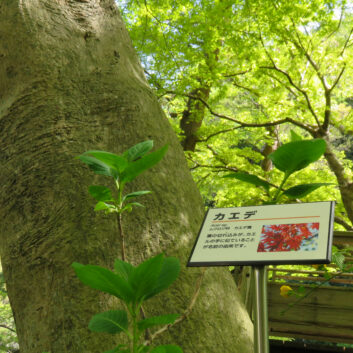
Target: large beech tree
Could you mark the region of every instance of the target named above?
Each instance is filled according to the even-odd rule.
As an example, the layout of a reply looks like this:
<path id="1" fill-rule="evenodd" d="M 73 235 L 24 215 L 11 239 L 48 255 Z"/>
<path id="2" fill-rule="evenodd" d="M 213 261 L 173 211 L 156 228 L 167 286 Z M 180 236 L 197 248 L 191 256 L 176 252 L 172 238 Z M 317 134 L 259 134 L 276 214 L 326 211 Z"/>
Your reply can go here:
<path id="1" fill-rule="evenodd" d="M 0 210 L 1 222 L 0 231 L 1 259 L 8 292 L 16 324 L 21 353 L 51 352 L 96 353 L 112 348 L 114 337 L 90 333 L 87 324 L 92 314 L 117 304 L 80 283 L 70 266 L 73 261 L 101 265 L 111 268 L 114 260 L 119 254 L 117 228 L 110 218 L 94 213 L 87 189 L 94 176 L 74 157 L 89 149 L 101 149 L 119 153 L 135 143 L 152 138 L 157 148 L 169 142 L 169 151 L 162 162 L 137 180 L 132 188 L 153 190 L 153 194 L 145 197 L 144 203 L 148 207 L 130 213 L 123 225 L 127 238 L 127 257 L 134 265 L 150 255 L 163 251 L 180 258 L 184 271 L 167 295 L 158 297 L 145 309 L 147 313 L 183 312 L 188 306 L 201 273 L 200 269 L 185 269 L 185 263 L 203 216 L 203 206 L 184 159 L 183 152 L 147 83 L 115 4 L 113 0 L 2 0 L 0 4 L 0 125 L 1 137 Z M 211 352 L 215 353 L 252 352 L 252 324 L 237 296 L 237 290 L 229 273 L 222 269 L 208 269 L 205 273 L 198 300 L 188 318 L 158 337 L 159 342 L 172 342 L 181 345 L 187 353 Z M 96 184 L 107 182 L 96 176 Z"/>

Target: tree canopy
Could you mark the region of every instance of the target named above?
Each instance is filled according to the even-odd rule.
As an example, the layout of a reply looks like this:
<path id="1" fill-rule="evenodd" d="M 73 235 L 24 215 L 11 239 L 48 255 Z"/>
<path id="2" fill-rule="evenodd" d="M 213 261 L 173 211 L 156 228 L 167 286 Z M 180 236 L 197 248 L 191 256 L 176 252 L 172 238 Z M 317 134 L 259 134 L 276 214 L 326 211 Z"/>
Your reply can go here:
<path id="1" fill-rule="evenodd" d="M 300 182 L 330 182 L 336 185 L 319 189 L 303 200 L 337 200 L 336 215 L 337 226 L 352 230 L 353 214 L 352 151 L 352 98 L 351 93 L 352 79 L 352 5 L 346 1 L 307 0 L 290 2 L 270 0 L 262 1 L 199 0 L 191 1 L 172 1 L 146 0 L 142 1 L 125 1 L 120 3 L 121 10 L 128 25 L 133 42 L 139 53 L 147 78 L 156 91 L 168 117 L 179 135 L 195 178 L 207 202 L 219 206 L 231 206 L 262 203 L 264 199 L 259 188 L 252 188 L 240 181 L 221 178 L 226 171 L 250 172 L 269 182 L 277 185 L 279 174 L 273 170 L 268 155 L 282 144 L 289 141 L 294 134 L 306 138 L 324 138 L 327 143 L 325 158 L 298 175 Z"/>

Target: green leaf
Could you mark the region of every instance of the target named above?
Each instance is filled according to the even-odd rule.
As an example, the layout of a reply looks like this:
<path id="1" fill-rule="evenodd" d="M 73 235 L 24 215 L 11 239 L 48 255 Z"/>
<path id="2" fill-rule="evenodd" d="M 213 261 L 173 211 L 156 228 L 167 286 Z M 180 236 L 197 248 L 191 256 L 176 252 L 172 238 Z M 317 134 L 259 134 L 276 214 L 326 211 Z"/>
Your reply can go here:
<path id="1" fill-rule="evenodd" d="M 288 176 L 296 171 L 303 169 L 311 163 L 319 159 L 324 153 L 326 148 L 326 144 L 325 140 L 321 139 L 315 139 L 311 140 L 303 140 L 290 142 L 281 146 L 275 151 L 268 156 L 273 162 L 276 167 L 283 172 Z"/>
<path id="2" fill-rule="evenodd" d="M 290 130 L 291 137 L 291 141 L 298 141 L 303 140 L 303 138 L 293 130 Z"/>
<path id="3" fill-rule="evenodd" d="M 137 323 L 139 330 L 142 331 L 154 326 L 162 325 L 166 325 L 174 323 L 175 321 L 180 315 L 176 314 L 168 314 L 166 315 L 156 316 L 142 320 Z"/>
<path id="4" fill-rule="evenodd" d="M 110 204 L 100 201 L 95 205 L 94 211 L 107 210 L 108 212 L 112 212 L 117 211 L 117 209 L 115 205 Z"/>
<path id="5" fill-rule="evenodd" d="M 94 157 L 98 160 L 112 168 L 116 170 L 119 174 L 128 166 L 128 162 L 124 157 L 108 152 L 96 150 L 92 150 L 84 152 L 84 155 L 90 155 Z"/>
<path id="6" fill-rule="evenodd" d="M 121 212 L 128 211 L 126 212 L 131 212 L 132 210 L 132 206 L 145 207 L 145 206 L 140 203 L 136 202 L 131 202 L 133 203 L 129 203 L 124 206 L 121 210 Z"/>
<path id="7" fill-rule="evenodd" d="M 96 185 L 96 186 L 93 185 L 89 187 L 89 192 L 93 198 L 94 197 L 97 201 L 113 201 L 111 191 L 108 187 Z"/>
<path id="8" fill-rule="evenodd" d="M 153 142 L 152 140 L 148 140 L 143 142 L 142 142 L 135 145 L 130 148 L 125 152 L 123 153 L 123 157 L 127 159 L 130 163 L 142 157 L 147 153 L 153 148 Z"/>
<path id="9" fill-rule="evenodd" d="M 174 257 L 166 257 L 163 262 L 161 271 L 160 272 L 158 279 L 155 286 L 152 290 L 145 298 L 145 300 L 146 300 L 156 295 L 167 288 L 175 281 L 179 274 L 180 270 L 180 263 L 178 259 Z"/>
<path id="10" fill-rule="evenodd" d="M 83 265 L 79 263 L 74 262 L 72 265 L 78 278 L 79 278 L 81 282 L 93 288 L 113 295 L 120 299 L 124 300 L 128 303 L 132 302 L 134 295 L 133 291 L 129 283 L 125 279 L 109 270 L 99 266 L 91 265 Z"/>
<path id="11" fill-rule="evenodd" d="M 333 185 L 332 183 L 312 183 L 308 184 L 301 184 L 290 188 L 283 192 L 283 194 L 291 198 L 301 198 L 306 196 L 309 194 L 322 186 Z"/>
<path id="12" fill-rule="evenodd" d="M 114 264 L 114 267 L 117 274 L 126 280 L 128 280 L 130 275 L 134 269 L 134 267 L 130 264 L 126 262 L 119 259 L 117 259 Z"/>
<path id="13" fill-rule="evenodd" d="M 165 145 L 165 146 L 158 150 L 149 154 L 144 156 L 136 161 L 132 162 L 128 166 L 123 172 L 121 176 L 121 182 L 129 182 L 136 178 L 140 174 L 146 170 L 150 168 L 159 162 L 163 157 L 167 151 L 169 145 Z"/>
<path id="14" fill-rule="evenodd" d="M 129 279 L 129 285 L 133 288 L 136 302 L 142 301 L 147 294 L 151 292 L 156 285 L 158 279 L 161 272 L 163 261 L 164 263 L 164 257 L 162 253 L 156 256 L 148 259 L 135 268 L 133 270 L 130 274 Z"/>
<path id="15" fill-rule="evenodd" d="M 126 195 L 123 197 L 123 201 L 133 198 L 147 194 L 149 194 L 152 192 L 150 191 L 135 191 L 137 192 L 130 193 Z"/>
<path id="16" fill-rule="evenodd" d="M 224 178 L 232 178 L 245 182 L 249 183 L 256 186 L 260 186 L 264 188 L 265 188 L 266 191 L 269 191 L 270 184 L 266 181 L 261 179 L 255 175 L 250 174 L 241 172 L 234 172 L 236 173 L 229 174 L 224 176 Z"/>
<path id="17" fill-rule="evenodd" d="M 344 268 L 345 256 L 340 252 L 336 252 L 332 254 L 332 262 L 337 265 L 338 268 L 342 271 Z"/>
<path id="18" fill-rule="evenodd" d="M 108 176 L 116 178 L 118 175 L 118 171 L 112 168 L 108 165 L 93 157 L 85 155 L 81 155 L 76 158 L 80 159 L 83 162 L 88 165 L 90 169 L 94 171 L 96 174 Z"/>
<path id="19" fill-rule="evenodd" d="M 90 321 L 88 326 L 91 331 L 98 332 L 104 332 L 114 334 L 124 331 L 128 330 L 128 322 L 127 313 L 123 310 L 110 310 L 94 315 Z"/>
<path id="20" fill-rule="evenodd" d="M 156 347 L 149 353 L 183 353 L 182 349 L 179 347 L 175 345 L 162 345 L 157 347 Z"/>

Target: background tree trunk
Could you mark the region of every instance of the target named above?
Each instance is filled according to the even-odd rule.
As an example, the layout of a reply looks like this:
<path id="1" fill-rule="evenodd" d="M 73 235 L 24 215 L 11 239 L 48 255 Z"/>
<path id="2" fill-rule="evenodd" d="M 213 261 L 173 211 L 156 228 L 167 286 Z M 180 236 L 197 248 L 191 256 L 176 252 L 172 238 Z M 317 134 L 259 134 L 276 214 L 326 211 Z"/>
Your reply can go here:
<path id="1" fill-rule="evenodd" d="M 102 149 L 118 153 L 140 141 L 153 138 L 157 147 L 170 143 L 169 152 L 160 164 L 137 179 L 132 188 L 153 190 L 153 194 L 145 197 L 146 209 L 136 210 L 126 218 L 123 226 L 127 236 L 127 258 L 135 264 L 147 257 L 162 251 L 180 257 L 183 272 L 168 294 L 156 297 L 146 309 L 147 314 L 184 311 L 189 302 L 201 269 L 185 269 L 185 265 L 204 213 L 201 199 L 188 171 L 181 147 L 147 84 L 129 38 L 113 0 L 17 0 L 3 0 L 0 4 L 0 129 L 1 133 L 0 216 L 0 253 L 9 296 L 15 319 L 22 353 L 52 352 L 97 353 L 113 347 L 113 337 L 103 334 L 91 334 L 87 327 L 90 316 L 113 305 L 109 299 L 79 282 L 70 266 L 73 261 L 102 265 L 110 268 L 119 253 L 116 225 L 113 218 L 92 212 L 94 202 L 86 191 L 90 184 L 107 184 L 108 179 L 95 176 L 74 157 L 89 149 Z M 224 269 L 207 269 L 198 301 L 190 317 L 161 336 L 159 341 L 180 344 L 186 353 L 241 353 L 252 352 L 252 324 L 240 300 L 231 275 Z"/>

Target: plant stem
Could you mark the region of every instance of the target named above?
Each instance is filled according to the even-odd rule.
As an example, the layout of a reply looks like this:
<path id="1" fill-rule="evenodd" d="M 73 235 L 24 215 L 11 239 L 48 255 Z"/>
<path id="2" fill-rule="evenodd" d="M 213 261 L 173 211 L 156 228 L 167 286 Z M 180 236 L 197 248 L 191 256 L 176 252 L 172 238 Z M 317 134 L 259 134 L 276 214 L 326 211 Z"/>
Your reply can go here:
<path id="1" fill-rule="evenodd" d="M 277 203 L 279 195 L 285 183 L 290 175 L 285 174 L 283 179 L 273 199 L 272 198 L 272 202 L 273 202 Z"/>
<path id="2" fill-rule="evenodd" d="M 117 216 L 118 227 L 120 235 L 121 241 L 121 255 L 122 261 L 124 261 L 126 260 L 125 247 L 125 238 L 122 227 L 122 222 L 121 213 L 118 213 Z"/>
<path id="3" fill-rule="evenodd" d="M 122 199 L 122 194 L 124 185 L 122 182 L 121 186 L 118 181 L 119 180 L 115 180 L 118 196 L 116 205 L 118 209 L 117 219 L 118 225 L 118 230 L 120 235 L 121 241 L 121 257 L 122 261 L 126 261 L 125 248 L 125 238 L 122 227 L 122 218 L 121 213 L 123 204 Z"/>

